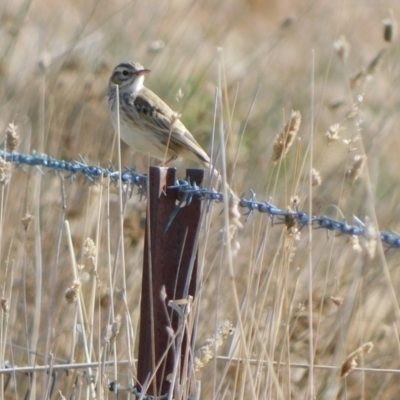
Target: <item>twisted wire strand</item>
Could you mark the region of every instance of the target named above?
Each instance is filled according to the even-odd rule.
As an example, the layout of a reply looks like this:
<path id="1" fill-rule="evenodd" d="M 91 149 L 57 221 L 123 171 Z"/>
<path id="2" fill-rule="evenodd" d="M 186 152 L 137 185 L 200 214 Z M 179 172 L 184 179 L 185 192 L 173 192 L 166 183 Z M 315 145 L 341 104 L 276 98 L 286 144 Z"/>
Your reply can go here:
<path id="1" fill-rule="evenodd" d="M 55 171 L 67 172 L 72 180 L 79 173 L 92 183 L 96 183 L 101 177 L 107 177 L 113 182 L 117 182 L 121 178 L 123 183 L 138 187 L 140 194 L 145 194 L 147 185 L 147 175 L 139 174 L 133 169 L 127 168 L 121 172 L 114 169 L 112 165 L 108 168 L 98 166 L 88 165 L 82 157 L 80 161 L 69 161 L 59 160 L 45 154 L 38 154 L 34 153 L 28 154 L 12 153 L 0 150 L 0 157 L 6 161 L 14 164 L 18 167 L 24 165 L 37 167 L 43 175 L 42 167 Z M 324 215 L 320 216 L 310 216 L 302 211 L 285 211 L 275 206 L 270 201 L 258 202 L 255 193 L 250 189 L 251 195 L 249 199 L 243 196 L 239 198 L 239 207 L 248 210 L 245 214 L 247 218 L 256 211 L 268 214 L 273 222 L 276 217 L 280 221 L 291 220 L 296 222 L 300 228 L 309 226 L 352 236 L 367 236 L 367 227 L 355 216 L 356 224 L 351 226 L 344 220 L 337 220 Z M 224 195 L 216 190 L 200 187 L 189 180 L 177 180 L 174 185 L 170 187 L 179 190 L 180 206 L 190 203 L 194 197 L 198 197 L 202 200 L 220 202 L 224 201 Z M 400 248 L 400 234 L 386 231 L 380 231 L 377 235 L 383 244 L 389 248 Z"/>

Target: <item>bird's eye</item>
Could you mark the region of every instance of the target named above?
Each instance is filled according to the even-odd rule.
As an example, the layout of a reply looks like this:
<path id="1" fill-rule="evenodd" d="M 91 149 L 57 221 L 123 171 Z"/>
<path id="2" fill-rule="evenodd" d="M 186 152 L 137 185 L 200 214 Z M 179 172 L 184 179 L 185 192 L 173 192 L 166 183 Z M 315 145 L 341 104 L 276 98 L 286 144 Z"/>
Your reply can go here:
<path id="1" fill-rule="evenodd" d="M 123 70 L 122 73 L 124 76 L 128 76 L 128 71 L 127 70 Z"/>

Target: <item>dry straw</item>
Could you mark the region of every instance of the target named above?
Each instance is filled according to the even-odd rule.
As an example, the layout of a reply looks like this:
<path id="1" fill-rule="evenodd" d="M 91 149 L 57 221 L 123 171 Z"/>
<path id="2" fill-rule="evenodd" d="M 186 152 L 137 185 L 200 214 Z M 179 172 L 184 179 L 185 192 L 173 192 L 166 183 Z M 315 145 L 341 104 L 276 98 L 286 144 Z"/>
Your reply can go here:
<path id="1" fill-rule="evenodd" d="M 285 125 L 281 132 L 277 136 L 274 143 L 272 157 L 272 161 L 276 163 L 278 161 L 286 155 L 291 147 L 298 132 L 301 122 L 301 115 L 299 111 L 292 111 L 291 116 L 289 120 Z"/>

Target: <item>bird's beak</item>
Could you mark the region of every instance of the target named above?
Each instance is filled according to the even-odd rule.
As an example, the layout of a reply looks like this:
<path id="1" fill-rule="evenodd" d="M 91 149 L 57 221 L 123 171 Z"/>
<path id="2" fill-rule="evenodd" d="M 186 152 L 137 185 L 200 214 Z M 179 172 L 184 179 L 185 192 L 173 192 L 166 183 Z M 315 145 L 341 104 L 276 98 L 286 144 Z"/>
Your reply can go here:
<path id="1" fill-rule="evenodd" d="M 150 72 L 150 70 L 148 69 L 143 69 L 139 71 L 138 70 L 137 75 L 140 76 L 144 75 Z"/>

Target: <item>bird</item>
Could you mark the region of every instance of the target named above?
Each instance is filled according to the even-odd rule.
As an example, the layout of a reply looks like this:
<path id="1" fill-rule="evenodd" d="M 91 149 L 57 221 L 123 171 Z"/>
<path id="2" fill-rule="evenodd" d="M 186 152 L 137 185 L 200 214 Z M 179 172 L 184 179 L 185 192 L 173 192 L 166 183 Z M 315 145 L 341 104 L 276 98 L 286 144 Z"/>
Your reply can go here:
<path id="1" fill-rule="evenodd" d="M 183 158 L 200 164 L 213 171 L 214 175 L 222 182 L 221 174 L 213 167 L 210 157 L 180 120 L 180 115 L 172 109 L 152 91 L 144 86 L 145 76 L 151 71 L 137 62 L 122 62 L 115 67 L 109 80 L 108 103 L 111 114 L 113 126 L 117 131 L 117 111 L 119 102 L 120 137 L 127 144 L 135 150 L 163 161 L 162 166 L 178 158 Z M 236 197 L 232 189 L 227 185 L 229 195 Z M 119 98 L 117 99 L 116 85 L 118 88 Z"/>

